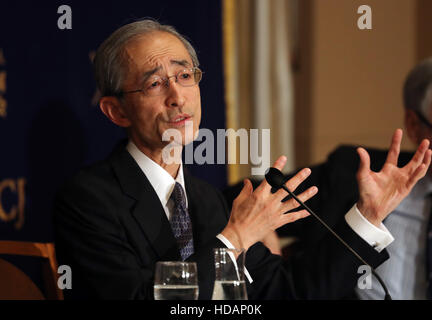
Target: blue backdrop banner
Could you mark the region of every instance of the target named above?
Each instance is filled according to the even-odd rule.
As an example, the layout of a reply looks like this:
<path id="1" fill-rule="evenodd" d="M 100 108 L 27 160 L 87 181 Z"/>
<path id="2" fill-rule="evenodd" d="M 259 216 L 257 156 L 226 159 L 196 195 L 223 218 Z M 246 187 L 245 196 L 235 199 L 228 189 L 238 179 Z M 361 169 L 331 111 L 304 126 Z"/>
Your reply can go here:
<path id="1" fill-rule="evenodd" d="M 190 40 L 197 50 L 204 76 L 201 83 L 202 115 L 201 127 L 215 131 L 219 128 L 225 128 L 225 112 L 223 91 L 221 21 L 221 1 L 188 0 L 184 1 L 144 1 L 124 0 L 120 1 L 2 1 L 0 7 L 0 240 L 53 241 L 51 218 L 51 210 L 54 194 L 63 181 L 83 166 L 106 157 L 115 145 L 124 135 L 123 130 L 117 127 L 104 117 L 97 104 L 98 97 L 92 70 L 91 60 L 97 47 L 109 34 L 122 25 L 144 17 L 152 17 L 165 24 L 173 25 Z M 226 169 L 224 165 L 192 165 L 190 169 L 193 174 L 219 187 L 226 186 Z M 65 26 L 67 21 L 60 21 L 66 11 L 58 10 L 61 5 L 67 5 L 71 11 L 71 28 L 60 29 L 59 24 Z"/>

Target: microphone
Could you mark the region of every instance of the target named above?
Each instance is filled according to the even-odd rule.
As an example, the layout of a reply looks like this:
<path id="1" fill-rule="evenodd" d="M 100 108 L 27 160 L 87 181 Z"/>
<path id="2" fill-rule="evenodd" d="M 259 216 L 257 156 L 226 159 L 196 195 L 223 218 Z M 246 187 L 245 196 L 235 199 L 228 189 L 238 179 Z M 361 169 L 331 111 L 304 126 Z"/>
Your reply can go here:
<path id="1" fill-rule="evenodd" d="M 384 290 L 385 294 L 384 300 L 392 300 L 387 288 L 383 281 L 372 267 L 352 248 L 330 227 L 315 213 L 305 204 L 292 192 L 285 186 L 285 179 L 281 171 L 274 167 L 270 167 L 270 168 L 266 170 L 265 177 L 266 181 L 274 188 L 277 190 L 282 188 L 293 198 L 300 204 L 300 206 L 306 210 L 313 216 L 326 228 L 348 249 L 365 265 L 369 266 L 373 274 L 377 279 Z"/>

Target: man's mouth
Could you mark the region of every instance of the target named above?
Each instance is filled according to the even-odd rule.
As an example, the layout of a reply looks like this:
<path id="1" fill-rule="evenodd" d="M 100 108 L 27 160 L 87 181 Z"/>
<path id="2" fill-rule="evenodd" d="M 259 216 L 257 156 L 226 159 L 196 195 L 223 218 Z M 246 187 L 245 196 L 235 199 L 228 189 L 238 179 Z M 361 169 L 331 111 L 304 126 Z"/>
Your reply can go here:
<path id="1" fill-rule="evenodd" d="M 169 121 L 167 122 L 170 124 L 176 126 L 181 126 L 185 125 L 186 121 L 191 120 L 192 120 L 192 117 L 190 115 L 186 114 L 182 114 L 175 117 Z"/>

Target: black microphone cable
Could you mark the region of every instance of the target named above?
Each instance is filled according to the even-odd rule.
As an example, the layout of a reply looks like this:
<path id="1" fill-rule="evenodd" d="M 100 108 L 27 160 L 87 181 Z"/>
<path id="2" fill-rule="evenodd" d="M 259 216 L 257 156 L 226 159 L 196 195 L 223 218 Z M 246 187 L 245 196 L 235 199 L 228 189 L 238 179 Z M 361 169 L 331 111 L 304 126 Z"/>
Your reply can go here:
<path id="1" fill-rule="evenodd" d="M 383 281 L 373 268 L 350 246 L 337 234 L 316 214 L 292 192 L 286 187 L 283 175 L 281 171 L 275 168 L 271 167 L 266 171 L 265 178 L 266 180 L 272 187 L 277 189 L 282 188 L 292 197 L 305 209 L 319 221 L 323 225 L 348 249 L 359 259 L 362 263 L 370 268 L 372 273 L 377 279 L 384 290 L 385 294 L 384 300 L 392 300 L 387 288 Z"/>

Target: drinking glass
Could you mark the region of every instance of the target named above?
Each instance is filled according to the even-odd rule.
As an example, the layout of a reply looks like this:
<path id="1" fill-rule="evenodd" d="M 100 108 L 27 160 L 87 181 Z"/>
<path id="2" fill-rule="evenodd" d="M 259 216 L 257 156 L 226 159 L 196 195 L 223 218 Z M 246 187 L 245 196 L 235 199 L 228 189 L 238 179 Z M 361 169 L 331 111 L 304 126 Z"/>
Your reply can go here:
<path id="1" fill-rule="evenodd" d="M 199 292 L 197 274 L 197 266 L 195 262 L 167 261 L 162 262 L 157 262 L 156 266 L 154 288 L 154 296 L 155 300 L 197 300 Z"/>
<path id="2" fill-rule="evenodd" d="M 212 298 L 212 300 L 248 300 L 247 295 L 244 272 L 245 254 L 245 249 L 214 248 L 215 268 L 215 280 Z"/>

